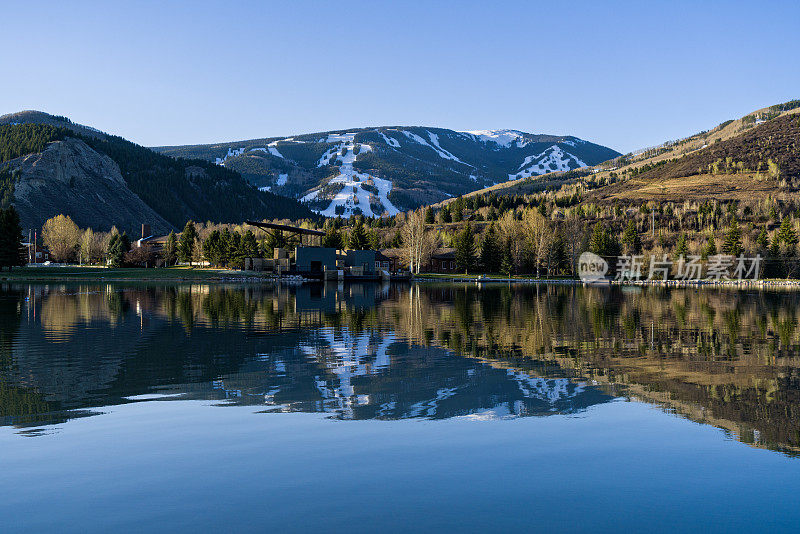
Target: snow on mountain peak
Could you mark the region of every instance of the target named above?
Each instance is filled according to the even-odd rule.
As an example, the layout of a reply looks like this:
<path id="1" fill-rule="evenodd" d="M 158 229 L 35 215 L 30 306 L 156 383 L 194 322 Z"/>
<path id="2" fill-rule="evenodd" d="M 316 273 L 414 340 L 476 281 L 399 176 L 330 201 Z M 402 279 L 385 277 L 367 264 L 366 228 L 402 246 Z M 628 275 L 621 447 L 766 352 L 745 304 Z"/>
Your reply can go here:
<path id="1" fill-rule="evenodd" d="M 516 142 L 518 147 L 522 147 L 526 144 L 524 141 L 524 133 L 516 130 L 504 129 L 496 129 L 494 130 L 477 130 L 462 132 L 472 135 L 485 142 L 491 141 L 503 147 L 510 147 L 512 143 Z"/>

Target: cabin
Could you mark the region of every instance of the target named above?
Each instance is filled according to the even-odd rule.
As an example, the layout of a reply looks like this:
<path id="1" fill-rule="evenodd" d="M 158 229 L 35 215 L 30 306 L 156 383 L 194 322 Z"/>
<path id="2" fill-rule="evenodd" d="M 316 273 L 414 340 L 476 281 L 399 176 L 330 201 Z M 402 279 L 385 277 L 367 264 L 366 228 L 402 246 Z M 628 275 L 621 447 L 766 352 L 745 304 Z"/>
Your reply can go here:
<path id="1" fill-rule="evenodd" d="M 457 270 L 455 259 L 455 248 L 438 248 L 431 256 L 427 271 L 435 273 L 455 273 Z"/>
<path id="2" fill-rule="evenodd" d="M 50 253 L 48 248 L 40 243 L 38 244 L 24 241 L 21 243 L 23 250 L 22 254 L 23 260 L 27 263 L 44 263 L 50 261 Z"/>
<path id="3" fill-rule="evenodd" d="M 375 262 L 376 270 L 380 271 L 393 272 L 397 272 L 399 269 L 398 261 L 399 257 L 397 256 L 391 256 L 384 253 L 384 251 L 377 251 L 375 257 Z"/>

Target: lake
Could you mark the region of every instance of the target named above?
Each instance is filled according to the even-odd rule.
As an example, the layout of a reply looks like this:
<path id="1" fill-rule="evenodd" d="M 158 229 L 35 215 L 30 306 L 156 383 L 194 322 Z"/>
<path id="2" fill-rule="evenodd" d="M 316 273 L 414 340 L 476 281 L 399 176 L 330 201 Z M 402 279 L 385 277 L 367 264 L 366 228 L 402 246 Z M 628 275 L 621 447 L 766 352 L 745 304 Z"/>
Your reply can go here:
<path id="1" fill-rule="evenodd" d="M 2 532 L 183 532 L 187 531 L 304 532 L 473 532 L 551 529 L 558 532 L 799 531 L 800 519 L 800 292 L 434 283 L 313 285 L 93 284 L 6 284 L 0 288 L 0 522 Z"/>

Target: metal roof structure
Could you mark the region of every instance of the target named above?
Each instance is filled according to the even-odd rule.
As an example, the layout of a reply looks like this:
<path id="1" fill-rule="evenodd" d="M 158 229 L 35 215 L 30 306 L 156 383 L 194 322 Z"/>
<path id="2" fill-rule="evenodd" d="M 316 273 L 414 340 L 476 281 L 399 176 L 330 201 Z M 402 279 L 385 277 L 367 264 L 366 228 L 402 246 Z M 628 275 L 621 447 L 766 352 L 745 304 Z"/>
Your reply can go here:
<path id="1" fill-rule="evenodd" d="M 284 232 L 300 235 L 300 244 L 303 245 L 303 235 L 323 237 L 326 232 L 294 226 L 271 223 L 252 221 L 245 221 L 246 224 L 254 226 L 271 233 L 274 232 Z"/>

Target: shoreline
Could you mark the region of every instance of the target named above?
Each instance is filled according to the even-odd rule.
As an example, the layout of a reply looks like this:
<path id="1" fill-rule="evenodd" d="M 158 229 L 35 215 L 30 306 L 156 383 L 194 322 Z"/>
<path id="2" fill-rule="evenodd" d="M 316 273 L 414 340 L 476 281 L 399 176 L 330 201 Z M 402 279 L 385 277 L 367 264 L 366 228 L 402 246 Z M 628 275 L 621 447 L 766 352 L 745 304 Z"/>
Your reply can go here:
<path id="1" fill-rule="evenodd" d="M 144 269 L 138 268 L 114 268 L 83 266 L 43 266 L 39 267 L 21 267 L 8 271 L 0 272 L 0 282 L 156 282 L 175 283 L 196 282 L 219 283 L 262 283 L 285 284 L 318 283 L 318 280 L 308 280 L 299 275 L 280 277 L 262 272 L 182 266 L 178 267 Z M 679 280 L 627 281 L 606 280 L 591 282 L 571 278 L 497 277 L 482 275 L 443 275 L 432 273 L 424 273 L 412 276 L 410 282 L 427 283 L 443 282 L 452 283 L 495 284 L 563 285 L 597 287 L 651 287 L 700 289 L 704 288 L 759 289 L 800 289 L 800 279 L 718 280 L 699 280 L 685 281 Z"/>
<path id="2" fill-rule="evenodd" d="M 694 280 L 690 281 L 676 280 L 643 280 L 635 281 L 631 280 L 621 281 L 613 280 L 585 281 L 578 279 L 558 278 L 554 279 L 540 278 L 511 278 L 475 276 L 471 275 L 454 276 L 450 275 L 444 276 L 424 274 L 413 276 L 412 281 L 419 282 L 453 282 L 483 284 L 488 283 L 497 283 L 543 285 L 571 285 L 593 287 L 652 287 L 675 288 L 719 288 L 752 289 L 784 288 L 789 289 L 800 289 L 800 279 L 716 280 Z"/>

